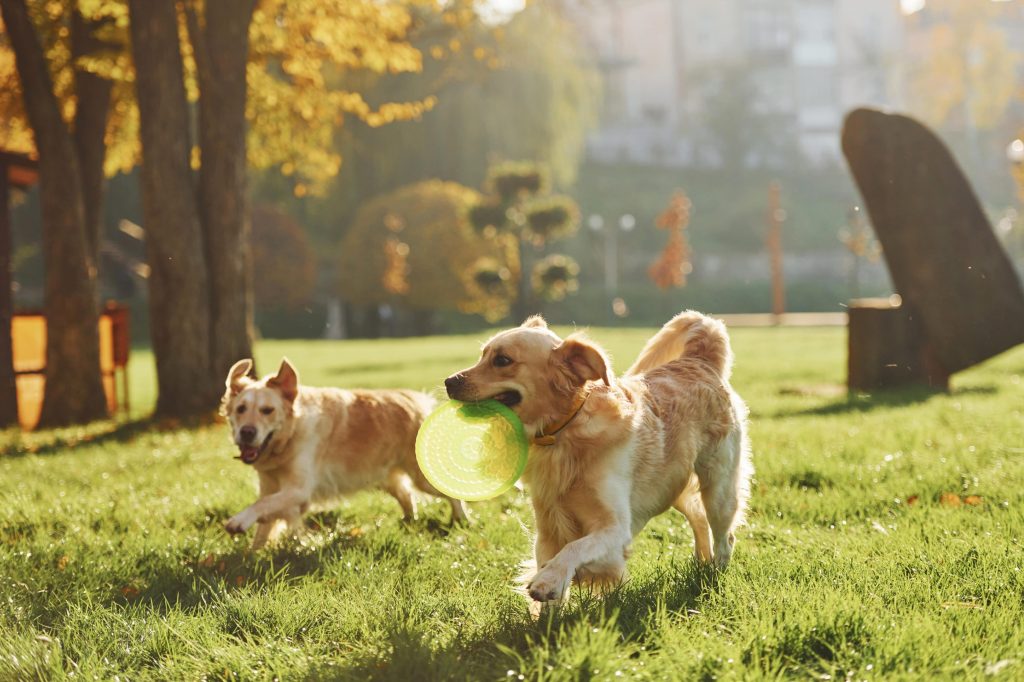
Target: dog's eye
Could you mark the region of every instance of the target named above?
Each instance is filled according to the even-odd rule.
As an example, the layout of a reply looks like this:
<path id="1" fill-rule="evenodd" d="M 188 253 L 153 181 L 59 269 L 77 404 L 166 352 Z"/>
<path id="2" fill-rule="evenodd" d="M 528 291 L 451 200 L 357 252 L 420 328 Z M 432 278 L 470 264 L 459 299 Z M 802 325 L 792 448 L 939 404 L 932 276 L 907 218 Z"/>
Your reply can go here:
<path id="1" fill-rule="evenodd" d="M 493 361 L 493 365 L 497 367 L 503 367 L 511 365 L 514 362 L 511 358 L 503 354 L 499 354 L 494 357 Z"/>
<path id="2" fill-rule="evenodd" d="M 274 407 L 270 406 L 264 406 L 266 407 L 261 407 L 259 410 L 261 414 L 265 415 L 269 415 L 274 412 Z"/>
<path id="3" fill-rule="evenodd" d="M 237 407 L 236 413 L 237 411 L 237 414 L 243 414 L 246 412 L 247 408 L 246 404 L 242 404 Z"/>

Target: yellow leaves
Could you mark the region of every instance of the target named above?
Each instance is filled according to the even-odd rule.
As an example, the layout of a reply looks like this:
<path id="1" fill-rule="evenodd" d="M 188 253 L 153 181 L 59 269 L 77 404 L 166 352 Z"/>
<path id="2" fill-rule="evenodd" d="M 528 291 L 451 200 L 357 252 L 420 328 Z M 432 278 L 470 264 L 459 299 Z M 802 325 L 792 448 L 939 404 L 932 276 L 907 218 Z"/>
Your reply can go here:
<path id="1" fill-rule="evenodd" d="M 377 127 L 397 121 L 417 119 L 424 113 L 432 109 L 436 103 L 436 97 L 430 96 L 418 102 L 388 103 L 383 105 L 375 112 L 369 112 L 361 116 L 370 127 Z"/>
<path id="2" fill-rule="evenodd" d="M 988 3 L 978 3 L 971 0 L 930 0 L 930 6 L 943 21 L 921 30 L 925 39 L 917 62 L 909 64 L 911 101 L 914 111 L 933 125 L 957 124 L 961 127 L 990 129 L 998 124 L 1014 95 L 1016 66 L 1021 56 L 1010 47 L 1004 32 L 989 21 L 995 9 Z"/>
<path id="3" fill-rule="evenodd" d="M 423 55 L 407 39 L 413 20 L 404 3 L 381 3 L 371 0 L 264 0 L 254 14 L 250 30 L 250 62 L 247 73 L 249 92 L 247 111 L 249 124 L 249 162 L 258 169 L 279 166 L 283 174 L 296 177 L 295 196 L 322 193 L 328 180 L 339 172 L 342 158 L 334 151 L 334 135 L 347 114 L 355 116 L 372 127 L 418 118 L 435 105 L 433 97 L 411 102 L 386 102 L 373 107 L 359 91 L 366 80 L 356 74 L 385 74 L 421 71 Z"/>

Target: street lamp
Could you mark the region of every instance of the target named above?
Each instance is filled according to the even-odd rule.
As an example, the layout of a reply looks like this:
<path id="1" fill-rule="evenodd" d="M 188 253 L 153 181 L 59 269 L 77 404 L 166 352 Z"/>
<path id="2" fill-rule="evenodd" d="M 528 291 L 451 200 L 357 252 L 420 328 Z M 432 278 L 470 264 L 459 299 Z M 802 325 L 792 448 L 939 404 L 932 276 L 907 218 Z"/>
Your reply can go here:
<path id="1" fill-rule="evenodd" d="M 1007 146 L 1006 155 L 1009 161 L 1013 164 L 1018 166 L 1024 164 L 1024 140 L 1019 138 L 1014 140 Z"/>
<path id="2" fill-rule="evenodd" d="M 595 232 L 604 232 L 605 257 L 604 272 L 605 289 L 608 296 L 613 299 L 618 295 L 618 270 L 619 232 L 630 232 L 636 225 L 636 218 L 632 215 L 627 213 L 621 215 L 618 220 L 617 228 L 605 229 L 605 221 L 601 215 L 593 214 L 588 217 L 587 224 L 590 229 Z"/>
<path id="3" fill-rule="evenodd" d="M 1012 170 L 1013 176 L 1017 184 L 1019 197 L 1024 203 L 1024 139 L 1018 138 L 1009 143 L 1006 150 L 1006 155 L 1012 166 Z"/>

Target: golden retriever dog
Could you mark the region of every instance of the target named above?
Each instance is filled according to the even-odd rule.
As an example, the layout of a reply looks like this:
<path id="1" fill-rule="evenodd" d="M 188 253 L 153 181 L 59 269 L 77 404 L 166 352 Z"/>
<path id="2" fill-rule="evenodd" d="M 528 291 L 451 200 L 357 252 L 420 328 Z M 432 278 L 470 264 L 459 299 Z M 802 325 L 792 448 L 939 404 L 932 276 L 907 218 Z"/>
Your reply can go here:
<path id="1" fill-rule="evenodd" d="M 298 531 L 303 514 L 312 506 L 319 506 L 345 494 L 372 487 L 382 487 L 400 503 L 406 519 L 415 518 L 416 510 L 413 486 L 432 495 L 444 497 L 429 484 L 417 466 L 414 448 L 418 428 L 434 405 L 434 399 L 424 393 L 402 390 L 370 391 L 300 386 L 297 370 L 284 358 L 277 373 L 256 381 L 248 377 L 253 362 L 247 358 L 234 364 L 227 377 L 221 412 L 229 419 L 233 441 L 239 450 L 238 459 L 255 469 L 259 478 L 259 500 L 227 521 L 225 528 L 230 534 L 245 533 L 253 524 L 259 524 L 251 547 L 256 550 L 275 538 L 284 526 Z M 447 498 L 451 506 L 453 523 L 467 520 L 462 501 Z"/>
<path id="2" fill-rule="evenodd" d="M 606 352 L 585 337 L 575 333 L 562 340 L 536 315 L 519 327 L 501 332 L 488 341 L 477 364 L 446 379 L 449 397 L 467 402 L 494 398 L 515 410 L 532 438 L 524 480 L 531 496 L 536 521 L 535 566 L 524 580 L 526 590 L 535 602 L 561 601 L 567 596 L 572 581 L 602 590 L 622 582 L 632 540 L 651 518 L 673 507 L 684 515 L 694 532 L 696 558 L 723 568 L 728 564 L 734 545 L 734 529 L 742 522 L 752 470 L 746 433 L 747 408 L 729 384 L 732 354 L 723 323 L 690 310 L 677 315 L 649 340 L 635 364 L 621 377 L 615 378 Z"/>

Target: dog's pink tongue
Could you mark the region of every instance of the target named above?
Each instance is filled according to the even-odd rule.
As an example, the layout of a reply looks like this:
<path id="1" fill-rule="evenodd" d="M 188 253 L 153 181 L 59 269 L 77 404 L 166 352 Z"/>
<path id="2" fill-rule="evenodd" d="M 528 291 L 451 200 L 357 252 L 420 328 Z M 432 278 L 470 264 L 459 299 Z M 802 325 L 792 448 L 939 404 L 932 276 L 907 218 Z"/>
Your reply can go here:
<path id="1" fill-rule="evenodd" d="M 242 447 L 240 453 L 241 459 L 245 464 L 250 464 L 256 460 L 259 454 L 259 448 L 255 447 Z"/>

